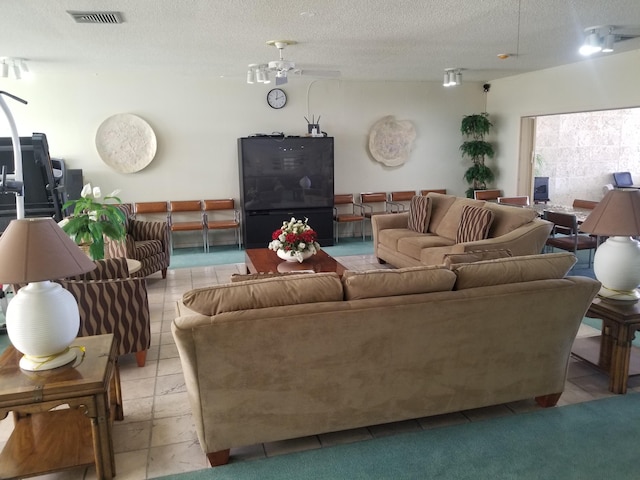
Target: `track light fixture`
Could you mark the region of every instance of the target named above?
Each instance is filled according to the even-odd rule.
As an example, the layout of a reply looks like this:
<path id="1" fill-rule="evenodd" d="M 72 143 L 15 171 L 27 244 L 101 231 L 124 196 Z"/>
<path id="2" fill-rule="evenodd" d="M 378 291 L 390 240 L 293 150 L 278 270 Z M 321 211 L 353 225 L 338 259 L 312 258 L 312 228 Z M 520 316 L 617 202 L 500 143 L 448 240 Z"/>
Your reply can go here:
<path id="1" fill-rule="evenodd" d="M 251 64 L 248 66 L 247 79 L 247 83 L 262 83 L 267 84 L 271 83 L 268 70 L 266 64 Z"/>
<path id="2" fill-rule="evenodd" d="M 462 68 L 446 68 L 444 75 L 443 86 L 447 87 L 460 85 L 462 82 Z"/>
<path id="3" fill-rule="evenodd" d="M 585 29 L 585 40 L 583 44 L 579 49 L 579 53 L 585 56 L 589 56 L 598 53 L 610 53 L 614 51 L 614 44 L 624 40 L 640 37 L 640 27 L 630 26 L 621 26 L 606 25 L 602 26 L 593 26 Z"/>
<path id="4" fill-rule="evenodd" d="M 13 77 L 17 80 L 24 78 L 30 72 L 26 62 L 26 59 L 18 58 L 3 57 L 1 65 L 1 78 L 9 78 L 10 70 L 13 74 Z"/>

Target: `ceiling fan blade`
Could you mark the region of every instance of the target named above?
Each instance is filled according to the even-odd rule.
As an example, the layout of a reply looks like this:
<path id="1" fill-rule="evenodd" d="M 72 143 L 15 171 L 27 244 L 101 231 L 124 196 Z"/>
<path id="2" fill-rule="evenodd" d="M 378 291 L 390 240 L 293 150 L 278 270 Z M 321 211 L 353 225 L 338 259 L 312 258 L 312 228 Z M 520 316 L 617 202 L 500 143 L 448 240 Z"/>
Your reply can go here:
<path id="1" fill-rule="evenodd" d="M 332 78 L 336 78 L 341 76 L 341 72 L 337 70 L 320 70 L 302 69 L 298 69 L 293 72 L 297 75 L 312 76 Z"/>

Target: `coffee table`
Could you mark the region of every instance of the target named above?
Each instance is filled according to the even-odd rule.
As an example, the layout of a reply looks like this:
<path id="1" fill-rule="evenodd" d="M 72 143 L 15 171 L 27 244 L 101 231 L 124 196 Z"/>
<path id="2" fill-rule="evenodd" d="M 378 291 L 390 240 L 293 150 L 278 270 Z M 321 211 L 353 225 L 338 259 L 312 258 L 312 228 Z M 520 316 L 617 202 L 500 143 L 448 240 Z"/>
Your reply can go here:
<path id="1" fill-rule="evenodd" d="M 640 329 L 640 303 L 615 303 L 611 301 L 595 298 L 587 312 L 588 317 L 602 319 L 602 332 L 600 336 L 588 337 L 576 339 L 572 348 L 572 354 L 606 371 L 610 376 L 609 389 L 612 393 L 626 394 L 629 375 L 640 375 L 640 355 L 634 355 L 632 344 L 636 331 Z"/>
<path id="2" fill-rule="evenodd" d="M 14 430 L 0 453 L 0 479 L 21 478 L 81 466 L 95 464 L 97 479 L 112 479 L 115 475 L 114 451 L 111 430 L 111 420 L 123 418 L 120 384 L 117 362 L 117 343 L 112 334 L 76 338 L 70 348 L 84 348 L 84 355 L 79 355 L 72 364 L 49 370 L 29 372 L 21 370 L 18 365 L 21 354 L 10 345 L 0 357 L 0 418 L 4 418 L 13 411 Z M 54 409 L 66 404 L 70 408 Z"/>
<path id="3" fill-rule="evenodd" d="M 308 259 L 301 263 L 284 261 L 277 256 L 276 252 L 266 248 L 259 248 L 245 250 L 245 261 L 247 268 L 247 272 L 251 274 L 264 273 L 286 273 L 298 271 L 323 272 L 335 272 L 340 276 L 342 276 L 346 268 L 325 252 L 321 250 Z"/>

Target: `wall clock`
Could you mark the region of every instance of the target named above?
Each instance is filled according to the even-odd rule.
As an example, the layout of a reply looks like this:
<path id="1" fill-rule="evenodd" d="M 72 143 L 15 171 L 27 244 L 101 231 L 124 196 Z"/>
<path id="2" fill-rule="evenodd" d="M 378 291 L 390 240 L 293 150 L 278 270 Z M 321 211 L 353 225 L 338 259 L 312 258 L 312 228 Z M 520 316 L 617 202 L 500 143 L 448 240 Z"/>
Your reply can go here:
<path id="1" fill-rule="evenodd" d="M 284 107 L 286 105 L 287 99 L 285 92 L 279 88 L 274 88 L 268 92 L 267 97 L 267 102 L 269 106 L 275 109 L 279 109 Z"/>

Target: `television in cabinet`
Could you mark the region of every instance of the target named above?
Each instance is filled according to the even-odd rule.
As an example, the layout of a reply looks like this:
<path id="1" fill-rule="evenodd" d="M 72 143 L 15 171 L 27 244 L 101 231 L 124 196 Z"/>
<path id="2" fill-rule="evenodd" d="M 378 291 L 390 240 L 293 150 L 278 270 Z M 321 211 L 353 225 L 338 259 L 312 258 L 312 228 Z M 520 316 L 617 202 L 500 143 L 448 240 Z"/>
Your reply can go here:
<path id="1" fill-rule="evenodd" d="M 309 225 L 318 233 L 318 240 L 321 246 L 333 245 L 334 152 L 333 137 L 260 137 L 246 137 L 238 139 L 240 193 L 243 227 L 243 237 L 245 248 L 264 248 L 271 239 L 271 233 L 292 217 L 299 219 L 308 218 Z"/>

